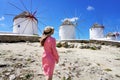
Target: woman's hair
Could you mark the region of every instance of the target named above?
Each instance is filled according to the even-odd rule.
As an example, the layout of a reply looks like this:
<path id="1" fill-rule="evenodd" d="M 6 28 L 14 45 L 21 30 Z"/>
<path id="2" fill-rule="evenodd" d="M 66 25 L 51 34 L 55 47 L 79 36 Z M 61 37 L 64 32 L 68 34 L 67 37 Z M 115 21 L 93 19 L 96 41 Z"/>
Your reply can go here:
<path id="1" fill-rule="evenodd" d="M 40 42 L 41 46 L 44 46 L 45 40 L 46 40 L 48 36 L 44 35 L 40 38 Z"/>
<path id="2" fill-rule="evenodd" d="M 52 33 L 52 29 L 50 32 L 45 32 L 44 30 L 43 35 L 51 34 Z"/>

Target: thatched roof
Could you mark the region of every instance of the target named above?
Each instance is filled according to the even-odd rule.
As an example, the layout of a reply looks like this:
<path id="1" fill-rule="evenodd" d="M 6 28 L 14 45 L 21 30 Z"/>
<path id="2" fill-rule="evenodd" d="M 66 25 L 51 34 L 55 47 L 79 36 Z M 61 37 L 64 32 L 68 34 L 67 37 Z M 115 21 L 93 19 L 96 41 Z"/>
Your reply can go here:
<path id="1" fill-rule="evenodd" d="M 66 20 L 61 24 L 64 25 L 74 25 L 71 21 L 67 20 Z"/>
<path id="2" fill-rule="evenodd" d="M 96 23 L 94 24 L 93 25 L 91 28 L 104 28 L 104 26 Z"/>
<path id="3" fill-rule="evenodd" d="M 30 17 L 31 14 L 29 12 L 25 11 L 23 12 L 18 15 L 14 17 L 13 21 L 16 19 L 21 18 L 25 18 Z M 37 18 L 33 17 L 31 18 L 33 18 L 37 21 L 38 21 Z"/>

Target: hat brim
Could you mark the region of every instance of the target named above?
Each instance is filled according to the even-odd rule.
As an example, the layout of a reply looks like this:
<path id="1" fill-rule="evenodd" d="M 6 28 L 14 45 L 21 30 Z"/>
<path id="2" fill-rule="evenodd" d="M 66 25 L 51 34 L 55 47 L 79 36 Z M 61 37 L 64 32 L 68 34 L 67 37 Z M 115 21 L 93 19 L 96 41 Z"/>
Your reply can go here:
<path id="1" fill-rule="evenodd" d="M 44 29 L 43 33 L 44 35 L 49 36 L 53 34 L 54 33 L 54 29 L 51 29 L 51 31 L 46 33 Z"/>

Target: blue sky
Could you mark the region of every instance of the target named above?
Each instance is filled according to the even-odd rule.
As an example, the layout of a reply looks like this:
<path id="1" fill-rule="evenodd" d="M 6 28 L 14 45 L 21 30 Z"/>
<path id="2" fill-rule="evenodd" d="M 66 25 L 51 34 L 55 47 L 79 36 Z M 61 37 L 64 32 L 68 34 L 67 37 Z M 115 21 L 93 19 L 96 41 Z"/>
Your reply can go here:
<path id="1" fill-rule="evenodd" d="M 33 11 L 37 10 L 36 16 L 38 17 L 39 23 L 38 25 L 41 30 L 42 31 L 46 25 L 52 26 L 55 28 L 55 32 L 53 36 L 58 39 L 59 39 L 59 27 L 62 23 L 62 20 L 66 18 L 71 18 L 78 17 L 78 24 L 77 28 L 79 28 L 79 32 L 76 28 L 76 34 L 77 38 L 85 39 L 89 39 L 89 29 L 93 24 L 94 23 L 98 22 L 96 23 L 102 24 L 105 26 L 105 30 L 104 32 L 105 34 L 109 32 L 118 31 L 120 31 L 120 0 L 32 0 L 32 4 L 31 5 L 31 0 L 22 0 L 22 1 L 29 10 L 30 11 L 35 12 Z M 15 5 L 20 8 L 20 9 L 25 10 L 25 9 L 21 3 L 21 0 L 0 0 L 1 5 L 0 6 L 0 31 L 5 31 L 12 32 L 12 25 L 14 16 L 22 12 L 18 9 L 12 6 L 7 2 L 9 2 Z M 14 14 L 13 16 L 7 15 L 4 14 Z M 44 24 L 44 25 L 41 23 L 42 21 Z M 80 21 L 83 20 L 83 22 Z M 39 34 L 41 34 L 40 31 Z"/>

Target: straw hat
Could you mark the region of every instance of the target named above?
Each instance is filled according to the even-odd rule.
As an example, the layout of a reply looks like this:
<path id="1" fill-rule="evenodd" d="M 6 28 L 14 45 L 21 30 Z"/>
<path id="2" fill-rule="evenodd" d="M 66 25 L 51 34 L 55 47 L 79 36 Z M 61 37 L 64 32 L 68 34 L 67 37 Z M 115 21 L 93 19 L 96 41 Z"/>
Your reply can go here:
<path id="1" fill-rule="evenodd" d="M 43 46 L 45 41 L 49 35 L 50 37 L 54 32 L 54 28 L 49 26 L 48 26 L 46 27 L 45 28 L 41 37 L 39 40 L 40 40 L 41 46 Z"/>
<path id="2" fill-rule="evenodd" d="M 54 28 L 50 26 L 49 26 L 45 27 L 45 28 L 43 32 L 43 35 L 49 36 L 53 34 L 54 32 Z"/>

